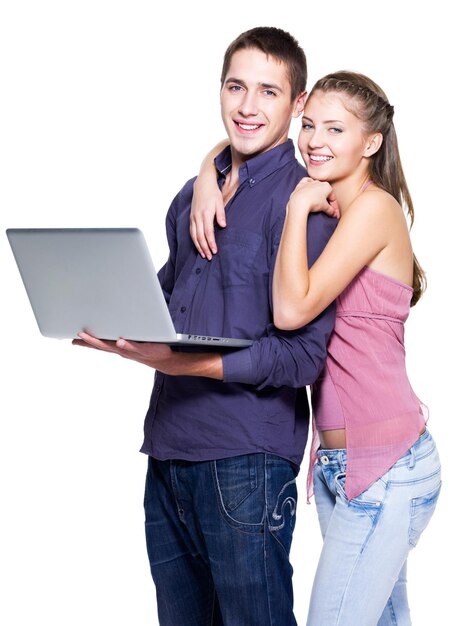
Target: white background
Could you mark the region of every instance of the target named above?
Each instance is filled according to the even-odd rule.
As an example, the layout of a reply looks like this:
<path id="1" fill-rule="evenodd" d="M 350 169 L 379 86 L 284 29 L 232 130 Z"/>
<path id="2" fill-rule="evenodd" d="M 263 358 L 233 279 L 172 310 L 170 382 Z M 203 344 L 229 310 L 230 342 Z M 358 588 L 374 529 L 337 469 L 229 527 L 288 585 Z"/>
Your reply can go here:
<path id="1" fill-rule="evenodd" d="M 444 486 L 437 514 L 410 559 L 409 576 L 413 619 L 416 626 L 468 623 L 471 603 L 472 537 L 465 502 L 470 500 L 472 416 L 470 273 L 472 266 L 472 110 L 471 31 L 465 2 L 305 1 L 294 3 L 267 1 L 172 3 L 141 0 L 3 0 L 0 5 L 0 227 L 139 226 L 145 233 L 157 267 L 166 259 L 164 220 L 167 207 L 182 184 L 196 172 L 204 152 L 224 135 L 219 112 L 219 77 L 224 49 L 239 32 L 257 25 L 275 25 L 289 30 L 305 48 L 309 64 L 309 84 L 331 70 L 352 69 L 364 72 L 380 83 L 393 103 L 403 162 L 415 204 L 414 248 L 428 275 L 429 290 L 407 323 L 408 368 L 414 388 L 431 409 L 430 428 L 438 442 L 444 464 Z M 142 502 L 146 458 L 138 452 L 153 373 L 145 367 L 40 336 L 6 238 L 0 235 L 2 384 L 0 423 L 0 589 L 0 623 L 10 626 L 35 624 L 62 625 L 155 625 L 154 593 L 144 544 Z M 296 615 L 303 625 L 320 542 L 314 506 L 304 504 L 306 463 L 300 476 L 299 517 L 293 551 Z M 460 562 L 470 569 L 460 575 Z M 290 131 L 296 139 L 299 122 Z"/>

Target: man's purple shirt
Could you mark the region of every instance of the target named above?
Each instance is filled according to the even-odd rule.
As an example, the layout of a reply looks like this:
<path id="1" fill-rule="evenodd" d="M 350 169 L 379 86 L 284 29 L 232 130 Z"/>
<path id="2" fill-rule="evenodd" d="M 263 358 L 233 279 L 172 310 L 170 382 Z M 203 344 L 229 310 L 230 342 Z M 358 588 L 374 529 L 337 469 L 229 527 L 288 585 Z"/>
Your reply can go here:
<path id="1" fill-rule="evenodd" d="M 307 439 L 309 410 L 305 386 L 315 381 L 325 362 L 327 342 L 334 326 L 335 308 L 333 304 L 311 323 L 296 331 L 281 331 L 272 324 L 272 275 L 289 195 L 306 172 L 296 159 L 292 141 L 287 142 L 244 163 L 239 170 L 239 188 L 226 207 L 227 228 L 215 231 L 218 253 L 209 262 L 198 254 L 189 235 L 189 220 L 194 179 L 190 180 L 177 195 L 168 212 L 166 224 L 170 255 L 159 275 L 177 332 L 254 339 L 252 347 L 223 353 L 224 382 L 201 377 L 167 376 L 157 372 L 145 422 L 145 437 L 141 451 L 158 459 L 211 460 L 259 452 L 274 454 L 300 465 Z M 318 257 L 336 227 L 336 220 L 319 213 L 310 215 L 308 223 L 308 251 L 310 264 Z M 215 159 L 221 185 L 232 163 L 228 147 Z"/>

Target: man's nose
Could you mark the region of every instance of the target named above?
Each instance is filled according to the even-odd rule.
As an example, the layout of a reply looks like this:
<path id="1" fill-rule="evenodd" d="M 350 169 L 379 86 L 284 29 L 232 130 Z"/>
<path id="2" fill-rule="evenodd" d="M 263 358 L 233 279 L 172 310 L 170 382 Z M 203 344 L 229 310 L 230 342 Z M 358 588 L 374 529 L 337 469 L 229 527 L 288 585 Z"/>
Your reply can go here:
<path id="1" fill-rule="evenodd" d="M 239 109 L 242 115 L 249 116 L 256 115 L 258 112 L 257 98 L 255 94 L 250 91 L 246 91 L 244 96 Z"/>

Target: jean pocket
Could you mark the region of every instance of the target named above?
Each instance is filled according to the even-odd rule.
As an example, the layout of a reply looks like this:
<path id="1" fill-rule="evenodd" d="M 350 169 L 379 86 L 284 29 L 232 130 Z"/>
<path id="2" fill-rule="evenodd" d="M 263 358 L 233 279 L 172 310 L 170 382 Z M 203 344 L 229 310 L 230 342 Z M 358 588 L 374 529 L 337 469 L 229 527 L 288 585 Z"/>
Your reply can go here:
<path id="1" fill-rule="evenodd" d="M 214 477 L 219 505 L 222 513 L 229 523 L 233 525 L 257 525 L 263 523 L 264 507 L 264 501 L 258 496 L 260 483 L 258 476 L 258 455 L 252 454 L 218 460 L 214 462 Z"/>
<path id="2" fill-rule="evenodd" d="M 411 547 L 415 547 L 422 533 L 427 526 L 434 512 L 439 496 L 441 488 L 441 481 L 438 486 L 433 490 L 425 495 L 414 498 L 411 501 L 410 514 L 409 543 Z"/>
<path id="3" fill-rule="evenodd" d="M 350 500 L 348 500 L 345 490 L 346 474 L 342 473 L 335 476 L 335 488 L 338 495 L 342 498 L 346 505 L 356 514 L 360 516 L 367 517 L 375 524 L 383 508 L 387 490 L 387 483 L 381 478 L 376 481 L 367 489 L 358 496 Z"/>
<path id="4" fill-rule="evenodd" d="M 346 472 L 340 472 L 334 475 L 334 487 L 336 494 L 340 496 L 343 500 L 347 501 L 347 497 L 345 492 Z M 326 483 L 330 486 L 329 480 L 325 477 Z M 323 471 L 323 475 L 325 475 L 324 473 Z"/>
<path id="5" fill-rule="evenodd" d="M 351 500 L 351 504 L 377 509 L 381 507 L 385 500 L 388 486 L 386 480 L 382 477 L 373 482 L 370 486 L 359 495 Z"/>

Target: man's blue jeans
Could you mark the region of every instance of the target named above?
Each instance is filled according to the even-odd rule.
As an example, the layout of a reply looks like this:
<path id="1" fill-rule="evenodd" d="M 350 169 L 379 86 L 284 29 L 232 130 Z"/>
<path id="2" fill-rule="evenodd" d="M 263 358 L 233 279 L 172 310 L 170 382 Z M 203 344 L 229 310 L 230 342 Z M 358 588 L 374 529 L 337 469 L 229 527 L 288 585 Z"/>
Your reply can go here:
<path id="1" fill-rule="evenodd" d="M 258 453 L 214 461 L 197 462 L 149 460 L 145 494 L 146 538 L 152 575 L 156 586 L 159 622 L 163 626 L 296 626 L 293 611 L 292 572 L 289 555 L 296 516 L 297 493 L 295 481 L 298 470 L 289 462 L 271 454 Z"/>

